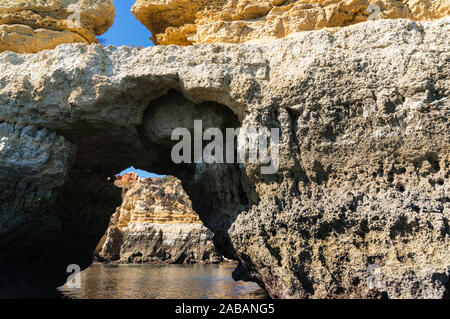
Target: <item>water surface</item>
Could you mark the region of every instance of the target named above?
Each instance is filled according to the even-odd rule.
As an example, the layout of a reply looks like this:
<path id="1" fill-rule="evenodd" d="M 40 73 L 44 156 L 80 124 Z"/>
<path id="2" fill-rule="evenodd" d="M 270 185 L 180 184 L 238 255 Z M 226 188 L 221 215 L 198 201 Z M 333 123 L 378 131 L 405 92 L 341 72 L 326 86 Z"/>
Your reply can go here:
<path id="1" fill-rule="evenodd" d="M 96 299 L 100 298 L 111 299 L 172 299 L 239 298 L 259 299 L 267 297 L 263 290 L 256 284 L 233 280 L 231 274 L 235 267 L 235 264 L 181 265 L 152 265 L 144 264 L 134 265 L 94 264 L 81 273 L 81 288 L 77 289 L 63 286 L 58 289 L 65 298 L 86 299 Z"/>

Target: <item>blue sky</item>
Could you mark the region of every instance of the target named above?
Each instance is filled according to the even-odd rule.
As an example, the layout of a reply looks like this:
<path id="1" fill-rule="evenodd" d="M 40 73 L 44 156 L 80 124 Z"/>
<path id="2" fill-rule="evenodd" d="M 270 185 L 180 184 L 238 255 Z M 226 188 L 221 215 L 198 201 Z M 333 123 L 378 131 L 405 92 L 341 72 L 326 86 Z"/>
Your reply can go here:
<path id="1" fill-rule="evenodd" d="M 113 45 L 117 46 L 126 45 L 126 46 L 133 45 L 134 47 L 141 46 L 143 47 L 154 46 L 150 39 L 151 35 L 150 31 L 136 19 L 130 10 L 132 6 L 137 0 L 114 0 L 114 4 L 116 11 L 116 15 L 113 26 L 104 34 L 98 37 L 105 40 L 104 45 Z"/>
<path id="2" fill-rule="evenodd" d="M 157 177 L 164 177 L 161 175 L 159 175 L 151 173 L 138 169 L 137 169 L 132 166 L 132 167 L 129 168 L 121 172 L 119 175 L 122 175 L 126 173 L 133 172 L 137 173 L 137 174 L 140 178 Z"/>

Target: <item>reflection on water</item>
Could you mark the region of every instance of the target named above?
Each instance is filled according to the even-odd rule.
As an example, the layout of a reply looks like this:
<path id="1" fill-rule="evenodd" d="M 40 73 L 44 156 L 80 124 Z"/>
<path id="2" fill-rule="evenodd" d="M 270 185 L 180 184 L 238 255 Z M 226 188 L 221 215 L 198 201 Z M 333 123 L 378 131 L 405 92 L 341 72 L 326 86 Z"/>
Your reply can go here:
<path id="1" fill-rule="evenodd" d="M 203 265 L 113 265 L 95 264 L 81 273 L 81 288 L 76 289 L 63 286 L 58 289 L 65 298 L 88 299 L 104 298 L 109 299 L 159 299 L 163 298 L 184 299 L 225 298 L 249 298 L 254 299 L 267 298 L 265 292 L 254 283 L 237 282 L 232 279 L 231 274 L 235 267 L 233 264 Z"/>

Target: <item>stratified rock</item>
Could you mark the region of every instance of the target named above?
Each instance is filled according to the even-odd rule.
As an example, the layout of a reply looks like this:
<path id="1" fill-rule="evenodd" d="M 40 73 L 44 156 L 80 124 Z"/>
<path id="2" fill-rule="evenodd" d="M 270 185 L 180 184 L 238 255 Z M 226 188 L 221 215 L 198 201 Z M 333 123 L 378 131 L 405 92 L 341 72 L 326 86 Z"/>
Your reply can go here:
<path id="1" fill-rule="evenodd" d="M 127 189 L 122 198 L 122 204 L 111 218 L 111 224 L 105 236 L 101 250 L 97 255 L 104 260 L 137 263 L 145 262 L 160 263 L 213 263 L 221 261 L 212 241 L 213 234 L 201 222 L 198 215 L 192 209 L 191 202 L 182 187 L 180 182 L 177 178 L 169 176 L 162 178 L 147 178 L 124 184 Z M 136 175 L 131 173 L 124 177 L 118 176 L 119 181 L 132 178 Z"/>
<path id="2" fill-rule="evenodd" d="M 4 52 L 0 54 L 0 121 L 11 127 L 16 123 L 54 132 L 75 147 L 55 148 L 54 153 L 74 161 L 63 161 L 60 180 L 64 187 L 51 190 L 60 200 L 55 202 L 43 198 L 42 203 L 59 212 L 57 216 L 72 234 L 65 240 L 66 228 L 50 227 L 53 223 L 32 224 L 32 219 L 53 215 L 35 205 L 25 210 L 18 206 L 1 204 L 1 273 L 7 284 L 19 279 L 22 260 L 46 252 L 46 267 L 30 269 L 36 279 L 51 267 L 54 276 L 61 277 L 67 269 L 61 265 L 86 251 L 85 243 L 70 245 L 71 251 L 61 250 L 74 239 L 85 240 L 84 228 L 92 231 L 99 230 L 97 240 L 105 232 L 108 221 L 102 194 L 105 179 L 130 166 L 161 174 L 170 174 L 180 179 L 204 225 L 214 232 L 214 243 L 221 254 L 240 261 L 239 275 L 257 281 L 274 298 L 343 298 L 347 297 L 434 298 L 448 297 L 450 256 L 450 157 L 450 37 L 450 16 L 436 21 L 418 22 L 401 19 L 364 22 L 332 31 L 326 30 L 302 32 L 288 38 L 261 44 L 213 44 L 183 47 L 159 46 L 141 50 L 78 44 L 61 45 L 55 50 L 26 55 Z M 167 126 L 162 135 L 152 130 L 153 114 L 166 126 L 202 119 L 218 125 L 280 129 L 280 168 L 274 175 L 261 174 L 262 163 L 220 164 L 204 163 L 177 165 L 171 160 L 172 141 L 167 141 Z M 0 169 L 3 177 L 11 163 L 26 156 L 28 145 L 5 154 L 6 148 L 0 143 Z M 27 252 L 12 244 L 26 245 L 30 231 L 57 236 L 59 242 L 49 248 L 46 241 L 36 240 Z M 35 176 L 51 173 L 52 164 L 39 166 L 40 156 L 36 156 L 27 166 L 36 167 Z M 15 188 L 9 196 L 3 190 L 0 196 L 26 202 L 27 193 Z M 369 269 L 377 269 L 381 288 L 368 286 Z M 92 173 L 72 184 L 69 172 L 87 171 Z M 28 170 L 17 170 L 16 181 L 27 180 Z M 7 223 L 16 219 L 31 224 L 28 229 Z M 83 182 L 98 179 L 81 194 Z M 180 101 L 178 111 L 174 111 L 173 100 Z M 69 196 L 68 191 L 77 191 L 78 196 Z M 46 281 L 47 287 L 61 281 Z M 162 111 L 168 106 L 167 118 Z M 203 113 L 191 112 L 203 108 Z"/>
<path id="3" fill-rule="evenodd" d="M 152 33 L 154 44 L 169 44 L 186 45 L 200 43 L 216 43 L 220 42 L 235 43 L 240 43 L 251 40 L 265 40 L 284 37 L 295 32 L 347 26 L 368 20 L 405 18 L 415 20 L 429 20 L 444 17 L 450 14 L 450 0 L 344 0 L 222 0 L 137 0 L 131 11 Z"/>
<path id="4" fill-rule="evenodd" d="M 31 53 L 54 48 L 61 43 L 97 43 L 96 35 L 101 35 L 111 27 L 114 17 L 114 6 L 112 0 L 54 0 L 50 1 L 40 0 L 2 0 L 0 4 L 0 51 L 10 51 L 22 53 Z"/>

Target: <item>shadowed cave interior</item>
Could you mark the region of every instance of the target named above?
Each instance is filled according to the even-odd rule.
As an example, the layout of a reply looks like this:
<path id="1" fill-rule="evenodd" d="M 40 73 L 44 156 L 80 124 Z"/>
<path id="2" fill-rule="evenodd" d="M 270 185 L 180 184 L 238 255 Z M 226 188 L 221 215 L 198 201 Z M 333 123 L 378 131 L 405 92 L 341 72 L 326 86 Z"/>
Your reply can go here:
<path id="1" fill-rule="evenodd" d="M 171 148 L 177 141 L 171 141 L 172 130 L 179 127 L 186 127 L 193 134 L 194 120 L 203 120 L 203 130 L 215 126 L 225 132 L 225 128 L 234 128 L 240 125 L 238 119 L 228 107 L 215 103 L 203 103 L 198 105 L 188 100 L 176 91 L 172 90 L 165 95 L 151 102 L 145 112 L 141 126 L 135 127 L 108 127 L 103 130 L 92 128 L 81 122 L 78 130 L 57 132 L 67 138 L 78 147 L 76 158 L 70 172 L 70 179 L 41 209 L 42 213 L 32 224 L 28 223 L 26 227 L 31 227 L 28 241 L 16 241 L 17 258 L 14 262 L 23 265 L 19 277 L 15 275 L 7 279 L 3 295 L 34 297 L 52 295 L 56 287 L 65 283 L 68 275 L 66 271 L 67 265 L 78 264 L 83 270 L 92 263 L 94 249 L 108 226 L 110 217 L 121 202 L 121 190 L 113 185 L 111 176 L 131 166 L 158 174 L 172 175 L 180 179 L 185 190 L 192 202 L 193 209 L 199 216 L 204 225 L 214 233 L 213 241 L 219 253 L 229 259 L 237 259 L 227 231 L 238 213 L 256 201 L 254 187 L 246 175 L 244 166 L 237 164 L 174 164 L 171 158 Z M 241 279 L 250 279 L 239 265 L 233 277 L 237 276 Z M 0 266 L 2 274 L 13 273 L 17 274 L 18 269 L 6 269 Z M 46 247 L 44 251 L 35 247 Z"/>

